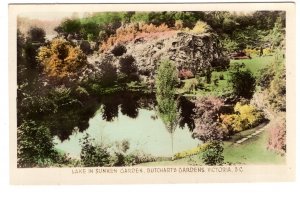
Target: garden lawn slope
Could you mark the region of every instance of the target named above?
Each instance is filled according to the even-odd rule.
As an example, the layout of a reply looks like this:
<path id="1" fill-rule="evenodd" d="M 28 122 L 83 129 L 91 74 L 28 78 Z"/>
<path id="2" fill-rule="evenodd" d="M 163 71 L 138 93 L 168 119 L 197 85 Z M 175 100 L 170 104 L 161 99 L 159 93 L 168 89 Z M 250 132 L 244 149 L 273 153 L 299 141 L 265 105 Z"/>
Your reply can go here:
<path id="1" fill-rule="evenodd" d="M 267 131 L 263 131 L 263 132 L 247 140 L 241 144 L 236 144 L 235 141 L 224 141 L 224 153 L 223 151 L 224 158 L 224 162 L 230 164 L 250 164 L 254 165 L 267 164 L 284 164 L 285 160 L 285 157 L 267 149 L 266 146 L 268 138 L 268 134 Z M 139 166 L 154 166 L 177 165 L 187 165 L 185 164 L 194 165 L 204 165 L 201 158 L 201 154 L 187 157 L 181 159 L 170 161 L 161 161 L 139 164 Z M 254 129 L 246 130 L 240 133 L 238 139 L 243 136 L 246 136 L 256 131 L 257 128 Z"/>

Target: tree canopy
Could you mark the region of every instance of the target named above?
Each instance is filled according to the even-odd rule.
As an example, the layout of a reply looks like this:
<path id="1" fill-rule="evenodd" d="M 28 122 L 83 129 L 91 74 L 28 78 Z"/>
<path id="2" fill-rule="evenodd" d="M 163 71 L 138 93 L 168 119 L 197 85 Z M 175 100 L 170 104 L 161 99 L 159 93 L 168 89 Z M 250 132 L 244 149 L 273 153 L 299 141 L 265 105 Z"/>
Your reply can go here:
<path id="1" fill-rule="evenodd" d="M 49 76 L 58 78 L 71 77 L 77 74 L 78 71 L 87 64 L 87 58 L 85 54 L 81 51 L 79 47 L 75 47 L 69 42 L 62 38 L 57 38 L 52 40 L 48 46 L 44 46 L 40 48 L 38 54 L 37 58 L 39 62 L 43 65 L 45 73 Z"/>

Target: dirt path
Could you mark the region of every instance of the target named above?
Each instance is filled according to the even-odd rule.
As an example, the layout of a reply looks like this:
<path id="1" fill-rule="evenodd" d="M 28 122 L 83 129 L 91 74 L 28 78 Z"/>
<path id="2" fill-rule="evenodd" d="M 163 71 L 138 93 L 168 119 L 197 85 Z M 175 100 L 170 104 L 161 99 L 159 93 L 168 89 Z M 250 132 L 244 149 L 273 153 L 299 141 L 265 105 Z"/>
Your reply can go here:
<path id="1" fill-rule="evenodd" d="M 266 126 L 267 128 L 268 123 L 262 123 L 262 124 L 258 126 L 255 128 L 253 129 L 256 130 L 256 131 L 248 135 L 247 136 L 240 139 L 236 141 L 235 140 L 235 144 L 241 144 L 249 139 L 250 139 L 255 136 L 259 134 L 264 131 L 265 131 Z"/>

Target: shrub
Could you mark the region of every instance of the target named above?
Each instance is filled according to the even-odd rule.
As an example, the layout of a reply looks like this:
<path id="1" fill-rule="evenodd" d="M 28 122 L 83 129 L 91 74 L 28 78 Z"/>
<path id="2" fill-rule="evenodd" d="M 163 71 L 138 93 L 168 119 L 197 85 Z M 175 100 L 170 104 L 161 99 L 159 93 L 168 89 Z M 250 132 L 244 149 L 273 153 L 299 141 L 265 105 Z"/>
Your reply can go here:
<path id="1" fill-rule="evenodd" d="M 237 96 L 249 99 L 251 98 L 255 90 L 256 85 L 256 81 L 254 76 L 252 75 L 251 71 L 247 70 L 234 70 L 229 72 L 230 77 L 229 81 L 233 90 L 233 93 Z"/>
<path id="2" fill-rule="evenodd" d="M 114 84 L 116 82 L 117 78 L 117 70 L 109 61 L 105 60 L 100 63 L 98 61 L 97 65 L 101 71 L 100 70 L 100 74 L 96 80 L 98 80 L 97 82 L 102 85 L 106 87 L 106 86 L 110 86 Z"/>
<path id="3" fill-rule="evenodd" d="M 212 141 L 211 143 L 210 141 L 204 149 L 202 157 L 203 162 L 207 165 L 221 165 L 224 163 L 224 159 L 223 152 L 224 149 L 221 142 L 217 141 Z"/>
<path id="4" fill-rule="evenodd" d="M 55 161 L 58 156 L 58 154 L 54 148 L 53 138 L 52 137 L 50 131 L 47 127 L 38 125 L 33 121 L 24 121 L 17 129 L 17 167 L 27 168 L 41 166 L 48 166 L 55 162 Z"/>
<path id="5" fill-rule="evenodd" d="M 90 138 L 89 134 L 86 134 L 80 142 L 81 142 L 81 147 L 82 147 L 80 155 L 81 161 L 85 167 L 107 166 L 111 165 L 110 164 L 110 155 L 107 149 L 109 148 L 103 145 L 99 145 L 95 144 L 95 139 L 91 138 Z"/>
<path id="6" fill-rule="evenodd" d="M 120 64 L 120 72 L 121 72 L 127 75 L 128 76 L 132 74 L 137 72 L 137 66 L 136 66 L 134 57 L 131 55 L 127 55 L 124 57 L 120 58 L 119 62 Z"/>
<path id="7" fill-rule="evenodd" d="M 54 112 L 57 111 L 58 107 L 65 106 L 69 106 L 73 104 L 78 102 L 78 100 L 72 97 L 72 92 L 70 88 L 66 88 L 65 86 L 59 86 L 54 88 L 49 91 L 48 96 L 49 100 L 54 104 L 56 108 L 54 111 Z"/>
<path id="8" fill-rule="evenodd" d="M 229 38 L 224 38 L 226 39 L 221 40 L 224 47 L 228 52 L 233 52 L 238 50 L 238 45 L 237 41 L 233 40 Z"/>
<path id="9" fill-rule="evenodd" d="M 285 118 L 281 118 L 278 120 L 274 120 L 270 125 L 268 129 L 269 136 L 268 141 L 268 148 L 277 152 L 283 154 L 286 152 L 286 122 Z"/>
<path id="10" fill-rule="evenodd" d="M 209 31 L 210 31 L 211 27 L 205 22 L 201 21 L 197 21 L 197 22 L 192 30 L 190 30 L 191 33 L 202 34 L 200 33 L 205 33 Z"/>
<path id="11" fill-rule="evenodd" d="M 142 27 L 141 25 L 140 31 L 143 33 L 149 33 L 162 32 L 170 30 L 167 25 L 163 23 L 163 24 L 156 26 L 152 24 L 144 24 Z"/>
<path id="12" fill-rule="evenodd" d="M 180 69 L 178 73 L 178 77 L 181 79 L 187 79 L 195 77 L 194 76 L 193 72 L 189 69 L 183 68 L 184 69 Z"/>
<path id="13" fill-rule="evenodd" d="M 235 106 L 234 109 L 235 114 L 223 115 L 220 116 L 223 126 L 227 128 L 230 133 L 231 134 L 242 131 L 246 129 L 251 128 L 256 126 L 264 120 L 263 113 L 257 110 L 254 106 L 245 104 L 246 105 L 242 105 L 242 104 L 238 102 Z"/>
<path id="14" fill-rule="evenodd" d="M 207 144 L 202 144 L 192 149 L 177 153 L 173 156 L 173 159 L 179 159 L 184 158 L 190 156 L 196 155 L 200 153 L 206 148 Z"/>
<path id="15" fill-rule="evenodd" d="M 244 50 L 247 56 L 252 56 L 250 57 L 257 56 L 259 55 L 259 50 L 254 49 L 250 49 L 248 48 Z"/>
<path id="16" fill-rule="evenodd" d="M 245 68 L 247 66 L 243 63 L 239 63 L 235 62 L 232 64 L 230 64 L 229 71 L 233 72 L 238 71 L 241 69 Z"/>
<path id="17" fill-rule="evenodd" d="M 221 99 L 216 97 L 199 97 L 195 102 L 195 128 L 193 132 L 193 137 L 195 137 L 203 141 L 204 142 L 224 139 L 227 135 L 227 129 L 221 126 L 223 125 L 219 122 L 219 117 L 221 114 L 221 109 L 225 102 Z"/>
<path id="18" fill-rule="evenodd" d="M 263 55 L 268 56 L 272 54 L 274 52 L 269 48 L 264 48 L 263 51 Z"/>
<path id="19" fill-rule="evenodd" d="M 78 97 L 82 99 L 85 98 L 87 98 L 89 95 L 88 91 L 83 87 L 79 86 L 75 89 L 75 92 L 77 96 Z"/>
<path id="20" fill-rule="evenodd" d="M 46 34 L 44 30 L 42 28 L 36 27 L 31 27 L 27 33 L 26 42 L 35 43 L 33 42 L 43 43 L 45 42 L 45 38 Z"/>
<path id="21" fill-rule="evenodd" d="M 83 41 L 80 41 L 80 46 L 79 44 L 80 49 L 84 54 L 88 54 L 92 53 L 91 45 L 89 41 L 85 40 L 81 40 Z"/>
<path id="22" fill-rule="evenodd" d="M 271 65 L 264 68 L 259 71 L 258 83 L 257 81 L 258 84 L 263 90 L 268 88 L 276 73 L 275 72 L 273 67 L 275 66 L 273 65 Z"/>
<path id="23" fill-rule="evenodd" d="M 81 28 L 81 24 L 80 20 L 76 19 L 67 19 L 65 20 L 61 23 L 60 28 L 56 28 L 59 29 L 61 29 L 61 31 L 67 34 L 72 34 L 79 33 Z"/>
<path id="24" fill-rule="evenodd" d="M 113 164 L 115 166 L 122 166 L 131 165 L 133 163 L 132 158 L 127 156 L 126 153 L 130 147 L 130 145 L 128 140 L 124 140 L 120 142 L 117 142 L 116 145 L 116 149 L 114 153 Z"/>
<path id="25" fill-rule="evenodd" d="M 134 152 L 127 155 L 126 160 L 126 164 L 129 165 L 129 166 L 138 164 L 143 163 L 156 161 L 155 157 L 152 156 L 148 154 L 143 153 L 138 151 L 139 152 Z"/>
<path id="26" fill-rule="evenodd" d="M 186 81 L 184 86 L 183 88 L 186 92 L 190 93 L 192 91 L 195 95 L 196 88 L 199 83 L 197 79 L 193 78 L 195 79 L 191 79 Z"/>
<path id="27" fill-rule="evenodd" d="M 125 46 L 120 44 L 116 45 L 111 51 L 115 56 L 122 56 L 125 52 L 126 54 L 126 50 L 127 51 Z"/>
<path id="28" fill-rule="evenodd" d="M 270 83 L 269 90 L 269 103 L 271 104 L 272 108 L 276 110 L 277 111 L 286 111 L 286 80 L 285 69 L 281 69 L 283 70 L 279 70 L 278 72 Z"/>
<path id="29" fill-rule="evenodd" d="M 279 111 L 286 111 L 286 74 L 285 65 L 283 61 L 283 59 L 277 59 L 270 65 L 266 68 L 261 70 L 260 75 L 258 81 L 258 83 L 262 88 L 266 95 L 268 95 L 267 99 L 268 103 L 271 107 L 271 108 L 274 112 Z"/>
<path id="30" fill-rule="evenodd" d="M 181 20 L 176 20 L 174 25 L 175 27 L 175 29 L 180 30 L 183 28 L 183 21 Z"/>

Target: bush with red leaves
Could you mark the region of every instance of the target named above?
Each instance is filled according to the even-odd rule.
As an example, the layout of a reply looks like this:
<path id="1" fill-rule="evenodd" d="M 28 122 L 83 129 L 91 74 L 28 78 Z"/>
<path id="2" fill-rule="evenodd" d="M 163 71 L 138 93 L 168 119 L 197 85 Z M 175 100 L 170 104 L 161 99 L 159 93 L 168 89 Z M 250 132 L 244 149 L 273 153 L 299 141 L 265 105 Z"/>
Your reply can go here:
<path id="1" fill-rule="evenodd" d="M 268 149 L 274 150 L 279 153 L 284 154 L 286 151 L 286 123 L 285 118 L 281 118 L 280 120 L 274 120 L 273 123 L 271 123 L 269 128 L 268 129 L 269 134 L 268 145 Z"/>
<path id="2" fill-rule="evenodd" d="M 195 77 L 194 76 L 194 75 L 191 70 L 187 69 L 188 68 L 184 68 L 180 70 L 179 69 L 178 76 L 180 79 L 187 79 Z"/>
<path id="3" fill-rule="evenodd" d="M 198 98 L 195 102 L 195 128 L 193 132 L 193 137 L 197 138 L 203 141 L 203 142 L 212 141 L 216 141 L 214 140 L 221 141 L 227 136 L 228 132 L 226 128 L 222 126 L 219 119 L 221 112 L 222 106 L 224 106 L 224 101 L 220 98 L 210 96 L 208 97 L 202 97 Z"/>

